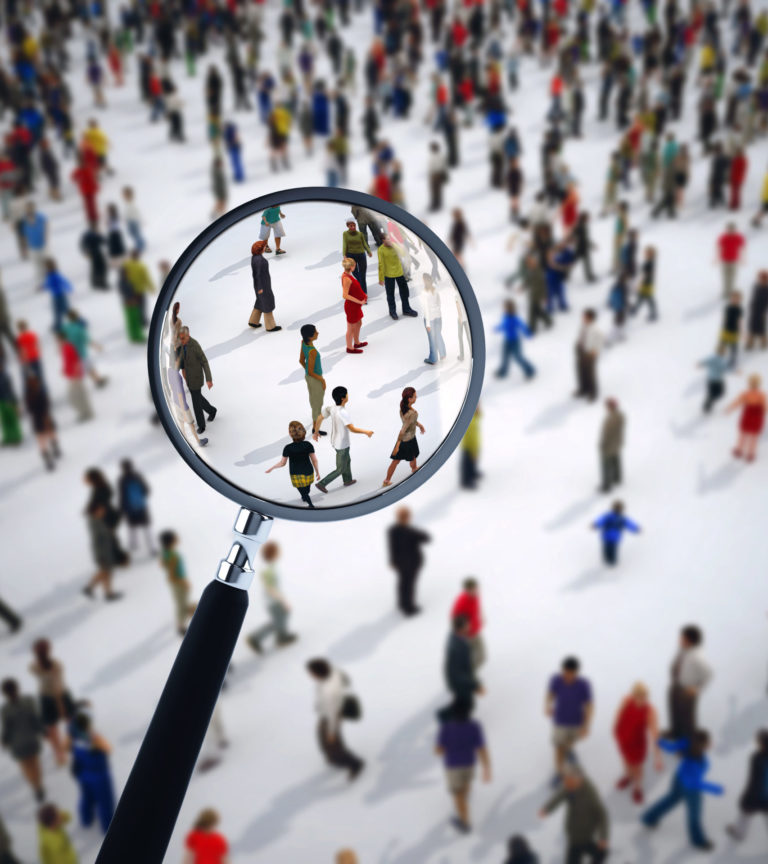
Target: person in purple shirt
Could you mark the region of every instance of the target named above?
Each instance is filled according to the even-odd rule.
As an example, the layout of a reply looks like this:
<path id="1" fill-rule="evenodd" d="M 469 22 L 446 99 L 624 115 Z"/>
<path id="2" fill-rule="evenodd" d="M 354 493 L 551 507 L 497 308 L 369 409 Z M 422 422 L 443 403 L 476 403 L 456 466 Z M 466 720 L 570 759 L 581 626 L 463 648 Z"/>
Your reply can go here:
<path id="1" fill-rule="evenodd" d="M 641 820 L 646 827 L 654 829 L 667 813 L 684 800 L 687 811 L 687 824 L 689 839 L 692 846 L 706 851 L 715 848 L 705 835 L 701 822 L 702 793 L 707 792 L 714 795 L 722 795 L 724 791 L 723 786 L 705 781 L 705 776 L 709 768 L 709 763 L 705 755 L 710 745 L 710 737 L 708 731 L 700 730 L 691 735 L 690 740 L 682 739 L 675 741 L 660 739 L 659 746 L 664 751 L 678 754 L 681 758 L 669 792 L 644 813 Z"/>
<path id="2" fill-rule="evenodd" d="M 562 664 L 560 673 L 552 676 L 549 683 L 545 705 L 545 714 L 553 718 L 553 742 L 555 750 L 556 775 L 552 785 L 559 785 L 566 759 L 573 760 L 572 749 L 575 742 L 588 736 L 593 712 L 593 702 L 592 689 L 589 681 L 579 675 L 580 663 L 575 657 L 567 657 Z"/>
<path id="3" fill-rule="evenodd" d="M 436 753 L 443 758 L 448 788 L 455 802 L 456 815 L 451 818 L 451 824 L 462 833 L 469 833 L 471 829 L 469 813 L 469 795 L 477 761 L 481 763 L 484 782 L 491 782 L 491 767 L 482 727 L 479 722 L 471 718 L 469 708 L 465 706 L 453 712 L 450 720 L 441 724 L 436 746 Z"/>
<path id="4" fill-rule="evenodd" d="M 522 336 L 530 338 L 532 334 L 527 325 L 517 316 L 515 303 L 511 300 L 506 300 L 504 306 L 504 314 L 501 321 L 495 328 L 495 332 L 502 332 L 504 339 L 502 352 L 502 365 L 495 374 L 499 379 L 507 376 L 510 357 L 514 359 L 521 367 L 527 379 L 532 378 L 536 373 L 535 367 L 525 358 L 522 352 Z"/>
<path id="5" fill-rule="evenodd" d="M 594 521 L 590 527 L 594 530 L 599 530 L 601 534 L 603 551 L 603 561 L 610 566 L 616 565 L 618 558 L 618 548 L 624 529 L 636 533 L 640 533 L 641 529 L 637 524 L 624 515 L 624 504 L 620 501 L 615 501 L 610 512 L 604 514 Z"/>

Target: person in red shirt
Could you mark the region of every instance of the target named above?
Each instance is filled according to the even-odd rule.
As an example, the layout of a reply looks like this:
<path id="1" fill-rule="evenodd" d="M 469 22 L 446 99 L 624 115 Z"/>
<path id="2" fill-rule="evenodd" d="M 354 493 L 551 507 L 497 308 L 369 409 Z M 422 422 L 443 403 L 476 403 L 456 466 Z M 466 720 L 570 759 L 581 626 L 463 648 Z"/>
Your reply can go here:
<path id="1" fill-rule="evenodd" d="M 68 397 L 71 405 L 77 414 L 77 422 L 83 422 L 92 418 L 93 413 L 90 401 L 84 382 L 85 372 L 83 364 L 74 345 L 67 340 L 61 331 L 57 331 L 57 338 L 60 347 L 63 365 L 62 372 L 68 383 Z"/>
<path id="2" fill-rule="evenodd" d="M 85 208 L 88 223 L 97 222 L 99 217 L 96 196 L 99 190 L 99 187 L 96 170 L 90 166 L 81 155 L 78 166 L 72 173 L 71 178 L 78 188 L 83 199 L 83 203 Z"/>
<path id="3" fill-rule="evenodd" d="M 614 724 L 614 735 L 624 766 L 624 773 L 616 785 L 620 791 L 632 787 L 632 796 L 635 803 L 639 804 L 643 803 L 643 769 L 646 761 L 649 744 L 654 749 L 654 765 L 657 771 L 663 770 L 663 763 L 660 749 L 658 745 L 659 731 L 656 711 L 650 703 L 648 688 L 642 683 L 636 683 L 619 707 Z"/>
<path id="4" fill-rule="evenodd" d="M 224 836 L 215 830 L 219 826 L 220 818 L 218 813 L 215 809 L 207 808 L 200 813 L 191 832 L 187 835 L 185 843 L 186 850 L 183 864 L 229 864 L 228 844 Z"/>
<path id="5" fill-rule="evenodd" d="M 463 585 L 463 590 L 454 603 L 451 613 L 452 621 L 461 615 L 469 621 L 468 637 L 470 646 L 473 669 L 477 669 L 485 662 L 487 655 L 481 633 L 483 622 L 479 592 L 479 582 L 471 577 L 464 580 Z"/>
<path id="6" fill-rule="evenodd" d="M 735 280 L 738 267 L 740 263 L 746 241 L 744 237 L 737 229 L 734 223 L 728 223 L 725 231 L 718 239 L 718 258 L 722 268 L 723 280 L 723 294 L 727 299 L 735 289 Z"/>
<path id="7" fill-rule="evenodd" d="M 377 166 L 375 170 L 375 175 L 371 191 L 371 194 L 385 201 L 392 202 L 392 192 L 390 180 L 383 167 Z"/>
<path id="8" fill-rule="evenodd" d="M 18 358 L 25 376 L 36 375 L 42 383 L 44 379 L 42 370 L 40 349 L 37 334 L 29 329 L 26 320 L 20 320 L 17 324 L 17 332 L 16 343 Z"/>
<path id="9" fill-rule="evenodd" d="M 739 210 L 741 205 L 741 189 L 746 177 L 748 169 L 748 160 L 742 148 L 738 148 L 731 160 L 729 181 L 730 187 L 730 210 Z"/>

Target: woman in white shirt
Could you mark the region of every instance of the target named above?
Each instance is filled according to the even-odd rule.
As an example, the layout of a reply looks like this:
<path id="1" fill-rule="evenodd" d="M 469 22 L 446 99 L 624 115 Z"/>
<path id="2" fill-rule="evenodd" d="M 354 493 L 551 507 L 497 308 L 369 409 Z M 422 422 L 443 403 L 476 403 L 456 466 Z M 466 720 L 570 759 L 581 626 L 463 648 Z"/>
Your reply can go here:
<path id="1" fill-rule="evenodd" d="M 316 658 L 308 662 L 306 667 L 309 674 L 316 682 L 316 695 L 315 706 L 318 717 L 317 735 L 320 748 L 329 764 L 349 771 L 349 781 L 355 780 L 364 767 L 365 762 L 347 749 L 342 737 L 342 712 L 347 695 L 348 679 L 342 671 L 333 667 L 326 659 Z"/>
<path id="2" fill-rule="evenodd" d="M 442 316 L 440 296 L 435 289 L 434 282 L 430 274 L 423 273 L 424 289 L 419 298 L 429 343 L 429 357 L 423 361 L 429 365 L 435 365 L 438 359 L 443 360 L 446 356 L 446 349 L 442 334 Z"/>

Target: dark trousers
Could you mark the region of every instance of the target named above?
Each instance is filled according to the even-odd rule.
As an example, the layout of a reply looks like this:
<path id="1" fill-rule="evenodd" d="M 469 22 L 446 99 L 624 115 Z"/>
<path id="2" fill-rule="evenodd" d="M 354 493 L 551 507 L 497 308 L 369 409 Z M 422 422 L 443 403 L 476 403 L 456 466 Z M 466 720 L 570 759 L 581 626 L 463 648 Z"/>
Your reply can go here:
<path id="1" fill-rule="evenodd" d="M 397 570 L 397 601 L 399 609 L 405 613 L 409 613 L 413 611 L 415 607 L 415 589 L 418 576 L 418 568 L 401 566 Z"/>
<path id="2" fill-rule="evenodd" d="M 595 400 L 598 394 L 598 390 L 596 366 L 596 357 L 592 356 L 578 345 L 576 351 L 577 395 L 581 396 L 585 396 L 591 401 Z"/>
<path id="3" fill-rule="evenodd" d="M 643 304 L 647 304 L 649 307 L 649 320 L 655 320 L 657 317 L 657 310 L 655 298 L 653 295 L 641 294 L 638 298 L 635 304 L 631 309 L 631 314 L 633 315 L 637 313 Z"/>
<path id="4" fill-rule="evenodd" d="M 586 844 L 569 844 L 566 857 L 566 864 L 583 864 L 585 856 L 591 864 L 601 864 L 607 857 L 607 850 L 599 848 L 595 842 L 591 842 Z"/>
<path id="5" fill-rule="evenodd" d="M 707 396 L 703 406 L 703 411 L 708 413 L 711 409 L 714 403 L 724 395 L 725 389 L 725 382 L 721 380 L 709 380 L 707 383 Z"/>
<path id="6" fill-rule="evenodd" d="M 204 412 L 210 415 L 214 410 L 214 408 L 203 395 L 201 389 L 190 389 L 190 393 L 193 405 L 193 409 L 198 428 L 200 430 L 204 430 L 206 426 Z"/>
<path id="7" fill-rule="evenodd" d="M 80 791 L 79 813 L 82 827 L 88 827 L 93 823 L 94 817 L 97 813 L 103 833 L 106 833 L 114 813 L 114 796 L 110 776 L 105 775 L 95 775 L 86 779 L 79 779 Z"/>
<path id="8" fill-rule="evenodd" d="M 652 209 L 652 217 L 657 217 L 666 210 L 668 216 L 673 218 L 676 216 L 675 201 L 675 191 L 673 187 L 671 190 L 667 189 L 663 192 L 663 196 L 657 205 Z"/>
<path id="9" fill-rule="evenodd" d="M 589 282 L 593 282 L 596 278 L 592 267 L 591 254 L 591 250 L 586 250 L 581 252 L 579 256 L 583 263 L 585 279 Z"/>
<path id="10" fill-rule="evenodd" d="M 406 281 L 404 275 L 396 277 L 385 277 L 385 286 L 387 302 L 390 314 L 396 314 L 395 295 L 395 284 L 398 285 L 401 302 L 403 312 L 410 311 L 409 298 L 409 289 Z"/>
<path id="11" fill-rule="evenodd" d="M 618 558 L 618 542 L 614 540 L 613 541 L 605 539 L 603 541 L 603 559 L 605 563 L 611 566 L 616 565 Z"/>
<path id="12" fill-rule="evenodd" d="M 548 328 L 552 326 L 552 319 L 544 304 L 530 300 L 528 308 L 528 327 L 534 335 L 537 331 L 538 321 L 541 320 Z"/>
<path id="13" fill-rule="evenodd" d="M 353 272 L 354 277 L 358 280 L 364 292 L 367 294 L 367 284 L 366 280 L 367 272 L 367 255 L 364 251 L 363 253 L 350 253 L 348 256 L 356 262 L 356 266 Z"/>
<path id="14" fill-rule="evenodd" d="M 697 704 L 697 696 L 688 694 L 683 687 L 677 684 L 672 684 L 668 690 L 669 730 L 669 737 L 675 740 L 685 738 L 690 739 L 697 728 L 696 714 Z"/>
<path id="15" fill-rule="evenodd" d="M 441 173 L 431 173 L 429 176 L 430 202 L 429 207 L 430 211 L 439 211 L 442 207 L 442 195 L 443 179 Z"/>
<path id="16" fill-rule="evenodd" d="M 702 793 L 698 790 L 685 790 L 676 775 L 669 792 L 643 814 L 642 819 L 643 823 L 649 826 L 654 826 L 671 810 L 681 802 L 685 802 L 687 813 L 687 826 L 690 843 L 695 846 L 703 846 L 708 842 L 701 823 Z"/>
<path id="17" fill-rule="evenodd" d="M 601 453 L 601 487 L 603 491 L 610 491 L 614 485 L 618 485 L 622 482 L 621 459 L 620 454 L 605 454 Z"/>
<path id="18" fill-rule="evenodd" d="M 22 624 L 22 620 L 10 607 L 5 604 L 0 597 L 0 618 L 13 630 L 19 629 Z"/>
<path id="19" fill-rule="evenodd" d="M 320 748 L 328 763 L 332 766 L 349 770 L 358 770 L 362 765 L 362 760 L 346 748 L 341 731 L 341 724 L 339 724 L 333 742 L 329 740 L 326 728 L 326 721 L 322 719 L 318 723 L 317 735 Z"/>
<path id="20" fill-rule="evenodd" d="M 462 488 L 470 489 L 474 489 L 480 476 L 480 472 L 477 469 L 477 460 L 466 450 L 461 450 L 460 473 L 460 484 Z"/>
<path id="21" fill-rule="evenodd" d="M 442 723 L 450 720 L 457 715 L 462 716 L 471 715 L 474 708 L 474 696 L 472 693 L 458 692 L 453 692 L 453 701 L 443 708 L 437 711 L 437 718 Z"/>

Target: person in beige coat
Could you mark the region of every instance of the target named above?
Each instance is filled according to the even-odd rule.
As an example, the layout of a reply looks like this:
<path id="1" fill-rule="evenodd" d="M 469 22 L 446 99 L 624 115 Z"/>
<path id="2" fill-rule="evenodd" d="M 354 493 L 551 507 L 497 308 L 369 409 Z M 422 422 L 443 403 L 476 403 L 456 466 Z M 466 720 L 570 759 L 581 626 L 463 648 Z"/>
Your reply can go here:
<path id="1" fill-rule="evenodd" d="M 610 492 L 612 488 L 622 482 L 622 472 L 621 455 L 624 443 L 625 425 L 626 425 L 625 416 L 620 409 L 617 400 L 608 397 L 605 401 L 606 412 L 601 427 L 599 445 L 601 469 L 601 484 L 599 491 L 606 493 Z"/>

